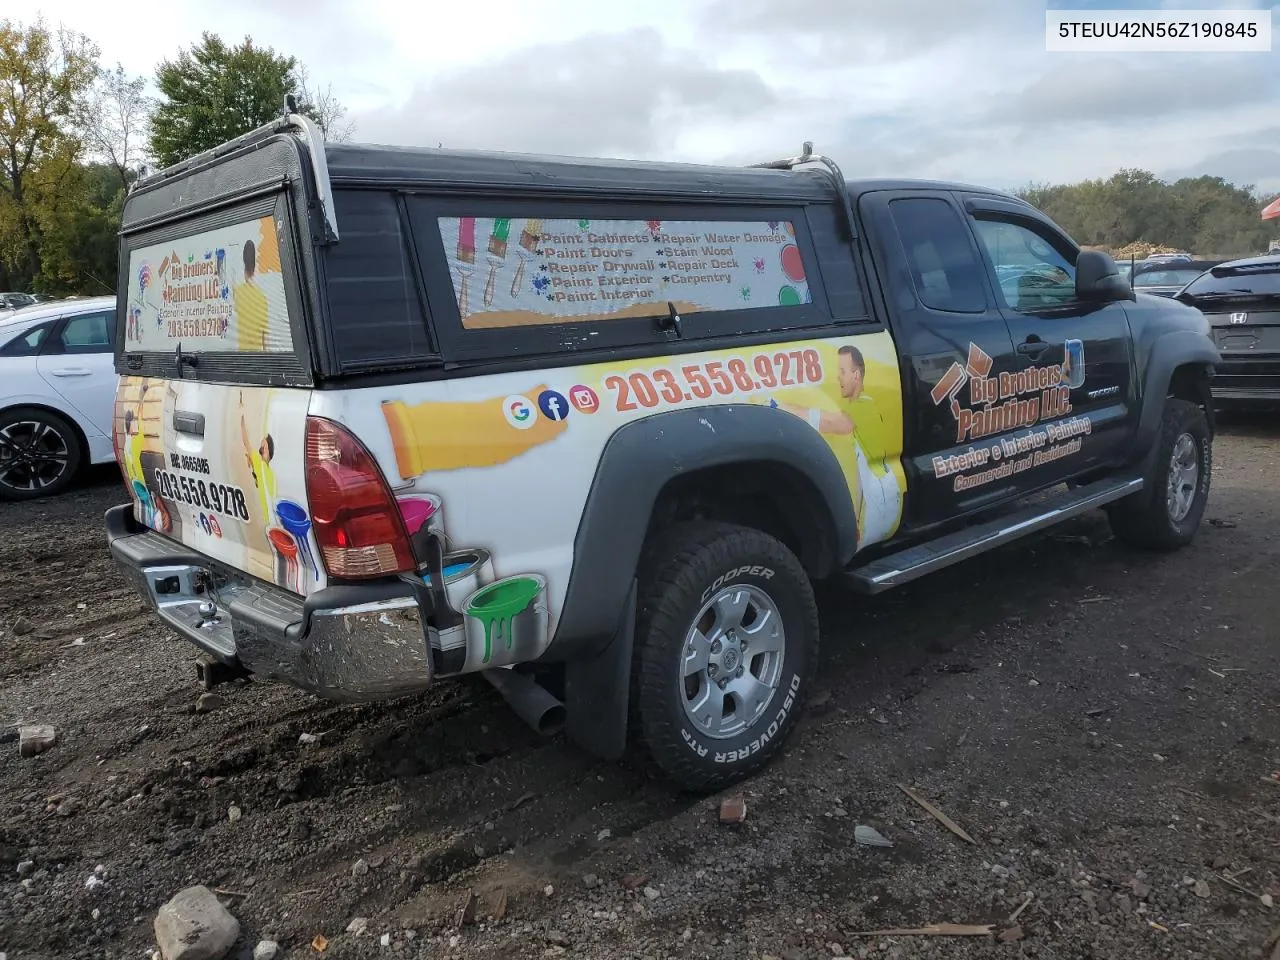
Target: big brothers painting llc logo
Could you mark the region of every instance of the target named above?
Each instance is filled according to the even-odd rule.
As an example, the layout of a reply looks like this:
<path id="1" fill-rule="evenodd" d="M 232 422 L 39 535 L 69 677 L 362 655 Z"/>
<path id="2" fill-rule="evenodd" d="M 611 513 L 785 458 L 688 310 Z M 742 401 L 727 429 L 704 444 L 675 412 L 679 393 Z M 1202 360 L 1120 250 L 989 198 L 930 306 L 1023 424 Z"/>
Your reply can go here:
<path id="1" fill-rule="evenodd" d="M 963 453 L 932 458 L 936 478 L 954 475 L 953 488 L 956 492 L 989 483 L 1078 452 L 1082 446 L 1081 436 L 1092 432 L 1089 417 L 1072 416 L 1071 391 L 1082 386 L 1086 378 L 1083 341 L 1065 341 L 1063 362 L 992 374 L 994 360 L 978 344 L 970 343 L 965 364 L 954 363 L 935 386 L 930 396 L 937 407 L 947 401 L 956 422 L 956 444 L 980 442 Z M 986 439 L 1033 427 L 1045 420 L 1058 421 L 1020 436 Z"/>

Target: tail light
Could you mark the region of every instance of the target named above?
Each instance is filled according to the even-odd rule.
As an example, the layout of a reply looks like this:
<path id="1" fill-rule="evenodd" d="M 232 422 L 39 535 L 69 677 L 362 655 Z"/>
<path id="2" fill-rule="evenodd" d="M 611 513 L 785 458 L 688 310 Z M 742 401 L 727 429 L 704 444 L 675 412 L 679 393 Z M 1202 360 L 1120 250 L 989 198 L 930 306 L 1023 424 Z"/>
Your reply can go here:
<path id="1" fill-rule="evenodd" d="M 327 572 L 334 577 L 360 579 L 414 571 L 416 564 L 401 512 L 373 456 L 349 431 L 329 420 L 309 415 L 306 424 L 305 470 L 308 497 L 314 531 Z"/>

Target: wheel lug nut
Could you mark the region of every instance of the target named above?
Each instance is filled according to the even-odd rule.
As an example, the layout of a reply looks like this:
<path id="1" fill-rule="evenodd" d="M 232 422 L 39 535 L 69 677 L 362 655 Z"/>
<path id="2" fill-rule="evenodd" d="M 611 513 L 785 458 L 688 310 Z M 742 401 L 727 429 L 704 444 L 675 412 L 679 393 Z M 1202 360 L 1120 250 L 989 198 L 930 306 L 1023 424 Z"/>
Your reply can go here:
<path id="1" fill-rule="evenodd" d="M 744 674 L 744 668 L 741 666 L 739 666 L 736 671 L 735 676 L 740 679 Z"/>
<path id="2" fill-rule="evenodd" d="M 714 677 L 718 673 L 718 669 L 716 664 L 708 664 L 708 670 L 709 674 Z"/>
<path id="3" fill-rule="evenodd" d="M 722 646 L 721 641 L 717 640 L 712 643 L 711 648 L 711 652 L 717 654 L 721 652 Z"/>

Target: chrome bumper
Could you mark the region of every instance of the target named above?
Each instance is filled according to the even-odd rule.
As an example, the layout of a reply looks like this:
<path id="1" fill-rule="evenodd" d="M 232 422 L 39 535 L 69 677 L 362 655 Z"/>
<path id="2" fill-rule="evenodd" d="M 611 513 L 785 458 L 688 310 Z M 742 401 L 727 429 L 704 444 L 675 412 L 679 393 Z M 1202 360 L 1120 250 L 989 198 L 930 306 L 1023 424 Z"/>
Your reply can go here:
<path id="1" fill-rule="evenodd" d="M 433 650 L 429 592 L 406 580 L 327 588 L 305 598 L 230 570 L 214 568 L 209 559 L 169 539 L 137 525 L 128 504 L 107 512 L 108 543 L 113 557 L 146 602 L 169 628 L 225 664 L 242 666 L 258 677 L 278 680 L 335 701 L 364 701 L 388 699 L 424 690 L 439 671 L 458 672 L 466 650 Z"/>

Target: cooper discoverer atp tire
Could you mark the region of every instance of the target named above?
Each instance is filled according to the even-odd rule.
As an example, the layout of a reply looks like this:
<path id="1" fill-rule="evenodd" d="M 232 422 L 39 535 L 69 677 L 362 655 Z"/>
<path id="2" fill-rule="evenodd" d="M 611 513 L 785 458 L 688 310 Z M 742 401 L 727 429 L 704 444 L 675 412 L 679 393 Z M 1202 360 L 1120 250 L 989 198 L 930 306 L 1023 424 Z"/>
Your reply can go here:
<path id="1" fill-rule="evenodd" d="M 819 637 L 818 613 L 811 584 L 798 559 L 778 540 L 757 530 L 719 522 L 693 522 L 666 530 L 647 551 L 641 567 L 633 682 L 632 717 L 636 735 L 656 764 L 673 780 L 691 791 L 712 791 L 728 785 L 763 767 L 778 751 L 795 726 L 816 665 Z"/>

